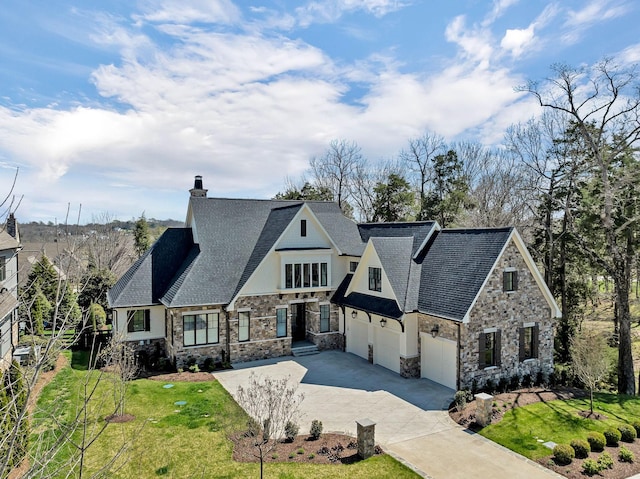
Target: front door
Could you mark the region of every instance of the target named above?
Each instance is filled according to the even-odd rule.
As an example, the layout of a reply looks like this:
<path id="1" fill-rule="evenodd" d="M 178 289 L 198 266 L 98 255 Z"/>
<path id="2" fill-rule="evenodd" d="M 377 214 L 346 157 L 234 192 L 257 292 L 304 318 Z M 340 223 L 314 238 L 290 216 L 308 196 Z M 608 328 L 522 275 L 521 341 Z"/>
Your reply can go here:
<path id="1" fill-rule="evenodd" d="M 291 321 L 292 325 L 292 337 L 293 341 L 300 341 L 306 339 L 306 312 L 305 303 L 295 303 L 291 305 L 291 311 L 292 317 Z"/>

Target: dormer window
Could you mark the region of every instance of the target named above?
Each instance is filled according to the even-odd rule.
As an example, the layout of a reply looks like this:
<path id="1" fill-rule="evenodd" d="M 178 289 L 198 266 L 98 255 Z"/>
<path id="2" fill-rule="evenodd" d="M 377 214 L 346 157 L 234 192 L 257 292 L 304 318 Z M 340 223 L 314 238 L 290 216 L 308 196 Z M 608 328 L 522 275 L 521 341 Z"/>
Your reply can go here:
<path id="1" fill-rule="evenodd" d="M 374 291 L 381 292 L 381 268 L 373 267 L 369 267 L 369 290 Z"/>
<path id="2" fill-rule="evenodd" d="M 300 233 L 301 237 L 306 237 L 307 235 L 307 221 L 306 219 L 302 219 L 300 223 Z"/>

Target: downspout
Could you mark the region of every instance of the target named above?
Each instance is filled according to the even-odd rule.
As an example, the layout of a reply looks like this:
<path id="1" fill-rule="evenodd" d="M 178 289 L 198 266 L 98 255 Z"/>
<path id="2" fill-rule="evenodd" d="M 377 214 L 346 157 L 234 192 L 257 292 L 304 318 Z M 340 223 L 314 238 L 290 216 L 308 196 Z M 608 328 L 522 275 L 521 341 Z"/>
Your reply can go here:
<path id="1" fill-rule="evenodd" d="M 345 352 L 346 350 L 346 309 L 344 305 L 340 305 L 341 308 L 343 316 L 343 330 L 342 337 L 343 335 L 342 347 L 342 351 Z"/>
<path id="2" fill-rule="evenodd" d="M 460 377 L 461 375 L 461 347 L 462 349 L 461 340 L 461 323 L 458 321 L 457 326 L 458 333 L 457 338 L 458 347 L 457 348 L 457 372 L 456 389 L 460 391 L 461 385 Z"/>
<path id="3" fill-rule="evenodd" d="M 230 364 L 231 363 L 230 352 L 230 326 L 229 313 L 226 308 L 222 308 L 225 314 L 226 332 L 226 342 L 225 340 L 226 346 L 226 356 L 224 363 L 225 361 Z"/>

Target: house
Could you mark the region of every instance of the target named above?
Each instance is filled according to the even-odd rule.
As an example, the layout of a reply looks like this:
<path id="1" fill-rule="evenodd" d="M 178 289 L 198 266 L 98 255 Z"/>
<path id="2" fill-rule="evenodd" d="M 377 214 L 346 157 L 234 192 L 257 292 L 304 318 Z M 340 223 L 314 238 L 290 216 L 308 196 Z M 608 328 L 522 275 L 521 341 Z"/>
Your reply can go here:
<path id="1" fill-rule="evenodd" d="M 201 364 L 206 360 L 236 362 L 290 355 L 300 340 L 312 343 L 319 349 L 344 349 L 407 377 L 426 377 L 454 389 L 518 374 L 550 373 L 553 363 L 553 319 L 559 315 L 558 308 L 517 232 L 512 228 L 460 230 L 440 228 L 436 222 L 357 224 L 344 216 L 334 202 L 209 198 L 198 175 L 190 196 L 184 228 L 169 228 L 108 292 L 108 301 L 114 312 L 114 329 L 141 350 L 164 353 L 179 367 L 194 361 Z"/>
<path id="2" fill-rule="evenodd" d="M 18 340 L 18 296 L 17 292 L 18 278 L 18 269 L 17 254 L 20 249 L 20 245 L 17 224 L 12 212 L 7 221 L 6 227 L 0 233 L 0 371 L 4 371 L 11 365 L 13 350 Z"/>

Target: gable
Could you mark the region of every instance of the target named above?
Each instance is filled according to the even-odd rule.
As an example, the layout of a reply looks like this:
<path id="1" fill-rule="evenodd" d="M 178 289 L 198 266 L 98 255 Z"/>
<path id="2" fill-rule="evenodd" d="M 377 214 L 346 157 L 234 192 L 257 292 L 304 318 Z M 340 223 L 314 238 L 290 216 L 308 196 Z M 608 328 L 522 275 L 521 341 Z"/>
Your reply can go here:
<path id="1" fill-rule="evenodd" d="M 398 303 L 398 298 L 390 280 L 383 266 L 383 262 L 377 252 L 373 242 L 369 241 L 353 276 L 349 286 L 346 291 L 346 297 L 353 293 L 363 294 L 378 298 L 385 298 L 390 299 Z M 381 272 L 381 292 L 369 290 L 369 268 L 380 268 Z"/>
<path id="2" fill-rule="evenodd" d="M 311 210 L 306 205 L 301 208 L 295 217 L 293 217 L 288 225 L 276 242 L 274 246 L 276 250 L 316 249 L 321 248 L 332 248 L 334 245 L 331 239 Z"/>

